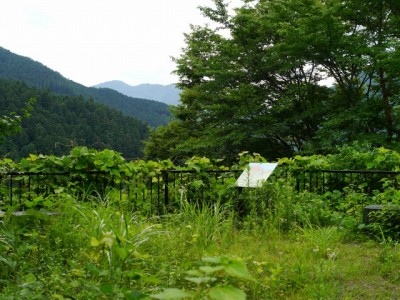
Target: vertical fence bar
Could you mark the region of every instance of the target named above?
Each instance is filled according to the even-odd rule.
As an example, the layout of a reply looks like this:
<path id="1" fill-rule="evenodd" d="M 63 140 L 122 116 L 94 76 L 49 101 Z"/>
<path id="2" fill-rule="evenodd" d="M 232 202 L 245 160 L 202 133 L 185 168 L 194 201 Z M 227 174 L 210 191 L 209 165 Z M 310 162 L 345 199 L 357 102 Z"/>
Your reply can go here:
<path id="1" fill-rule="evenodd" d="M 123 188 L 122 179 L 119 184 L 119 199 L 121 203 L 122 201 L 122 190 Z"/>
<path id="2" fill-rule="evenodd" d="M 168 171 L 163 171 L 162 176 L 164 184 L 164 204 L 167 209 L 168 209 L 169 203 L 169 180 Z"/>
<path id="3" fill-rule="evenodd" d="M 18 197 L 20 206 L 22 203 L 22 194 L 23 178 L 21 178 L 18 182 L 19 193 Z"/>
<path id="4" fill-rule="evenodd" d="M 153 194 L 152 179 L 151 177 L 149 178 L 150 182 L 150 214 L 152 214 L 152 210 Z"/>
<path id="5" fill-rule="evenodd" d="M 160 176 L 158 173 L 156 177 L 157 179 L 157 207 L 158 215 L 162 214 L 160 212 Z"/>
<path id="6" fill-rule="evenodd" d="M 3 192 L 0 192 L 0 201 L 1 203 L 4 199 Z M 0 173 L 0 183 L 3 183 L 4 180 L 2 175 Z"/>
<path id="7" fill-rule="evenodd" d="M 32 199 L 31 196 L 31 176 L 29 173 L 28 178 L 28 200 L 30 201 Z"/>
<path id="8" fill-rule="evenodd" d="M 368 174 L 370 175 L 370 179 L 371 183 L 370 194 L 374 189 L 374 174 L 372 173 Z"/>
<path id="9" fill-rule="evenodd" d="M 142 190 L 142 208 L 145 204 L 145 196 L 147 189 L 147 188 L 144 182 L 142 183 L 145 185 L 143 189 Z M 150 211 L 151 209 L 151 202 L 150 204 Z"/>
<path id="10" fill-rule="evenodd" d="M 14 175 L 10 174 L 9 186 L 10 198 L 10 206 L 14 205 L 13 204 L 13 176 Z"/>

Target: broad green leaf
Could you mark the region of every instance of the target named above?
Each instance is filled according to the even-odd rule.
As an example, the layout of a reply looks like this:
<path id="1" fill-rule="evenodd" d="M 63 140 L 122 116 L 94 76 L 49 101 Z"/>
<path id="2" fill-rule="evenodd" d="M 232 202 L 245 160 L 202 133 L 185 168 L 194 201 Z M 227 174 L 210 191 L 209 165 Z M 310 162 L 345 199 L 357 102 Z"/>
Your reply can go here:
<path id="1" fill-rule="evenodd" d="M 100 287 L 100 291 L 105 294 L 110 295 L 114 294 L 114 287 L 112 285 L 106 284 L 107 285 L 103 285 Z"/>
<path id="2" fill-rule="evenodd" d="M 127 249 L 122 247 L 116 247 L 116 251 L 118 255 L 121 260 L 125 260 L 128 257 L 129 253 Z"/>
<path id="3" fill-rule="evenodd" d="M 29 154 L 29 160 L 32 161 L 36 161 L 38 158 L 38 156 L 33 154 Z"/>
<path id="4" fill-rule="evenodd" d="M 35 206 L 35 203 L 32 201 L 26 200 L 28 201 L 24 201 L 26 202 L 24 203 L 27 208 L 31 208 Z"/>
<path id="5" fill-rule="evenodd" d="M 168 288 L 170 289 L 165 289 L 164 291 L 158 294 L 152 295 L 151 294 L 151 298 L 165 300 L 172 300 L 183 299 L 189 297 L 191 297 L 191 294 L 183 290 L 174 288 Z"/>
<path id="6" fill-rule="evenodd" d="M 196 189 L 198 189 L 202 187 L 203 185 L 204 187 L 204 182 L 201 180 L 195 180 L 191 182 L 191 185 Z"/>
<path id="7" fill-rule="evenodd" d="M 220 264 L 221 264 L 222 260 L 222 258 L 220 257 L 204 257 L 203 256 L 202 261 L 211 263 Z"/>
<path id="8" fill-rule="evenodd" d="M 91 237 L 91 238 L 90 242 L 91 246 L 96 247 L 100 245 L 100 243 L 95 237 Z"/>
<path id="9" fill-rule="evenodd" d="M 237 288 L 230 286 L 226 286 L 228 287 L 214 287 L 210 289 L 209 294 L 212 299 L 217 300 L 245 300 L 246 298 L 246 294 L 241 290 Z"/>
<path id="10" fill-rule="evenodd" d="M 112 175 L 119 177 L 121 177 L 120 171 L 115 169 L 112 169 L 111 172 Z"/>
<path id="11" fill-rule="evenodd" d="M 147 295 L 139 291 L 131 291 L 133 292 L 129 292 L 124 294 L 126 299 L 129 300 L 137 300 L 144 299 L 148 297 Z"/>
<path id="12" fill-rule="evenodd" d="M 201 266 L 199 269 L 206 274 L 210 274 L 220 271 L 224 269 L 224 266 L 217 266 L 213 267 L 209 266 Z"/>
<path id="13" fill-rule="evenodd" d="M 191 282 L 198 284 L 198 285 L 204 283 L 212 282 L 216 281 L 216 278 L 214 277 L 205 276 L 203 277 L 185 277 L 185 279 Z"/>
<path id="14" fill-rule="evenodd" d="M 142 271 L 138 270 L 140 271 L 133 270 L 129 270 L 124 273 L 124 277 L 125 276 L 129 278 L 132 280 L 139 280 L 144 276 Z"/>
<path id="15" fill-rule="evenodd" d="M 198 270 L 190 270 L 185 273 L 191 276 L 202 277 L 204 274 Z"/>
<path id="16" fill-rule="evenodd" d="M 91 263 L 88 263 L 86 267 L 87 271 L 91 273 L 92 275 L 97 276 L 100 274 L 100 270 L 97 267 L 97 266 L 90 262 Z"/>
<path id="17" fill-rule="evenodd" d="M 151 275 L 147 277 L 142 277 L 141 281 L 142 280 L 144 282 L 152 284 L 156 284 L 157 285 L 161 283 L 161 280 L 155 276 L 153 275 Z"/>
<path id="18" fill-rule="evenodd" d="M 224 269 L 230 275 L 234 277 L 239 278 L 250 280 L 253 280 L 244 262 L 237 260 L 233 260 L 227 264 Z"/>
<path id="19" fill-rule="evenodd" d="M 28 283 L 32 283 L 36 281 L 36 278 L 34 274 L 33 273 L 29 273 L 23 277 L 23 280 Z"/>

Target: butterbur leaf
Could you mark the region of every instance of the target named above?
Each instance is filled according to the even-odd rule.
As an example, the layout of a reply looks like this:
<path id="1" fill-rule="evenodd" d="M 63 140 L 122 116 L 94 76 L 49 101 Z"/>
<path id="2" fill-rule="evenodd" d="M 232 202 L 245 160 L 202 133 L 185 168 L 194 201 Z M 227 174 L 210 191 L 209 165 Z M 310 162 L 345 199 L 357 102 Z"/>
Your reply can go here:
<path id="1" fill-rule="evenodd" d="M 130 270 L 130 271 L 125 272 L 125 276 L 131 279 L 132 280 L 139 280 L 143 277 L 143 273 L 139 271 Z"/>
<path id="2" fill-rule="evenodd" d="M 105 294 L 110 295 L 114 294 L 114 287 L 111 285 L 103 285 L 100 287 L 100 291 Z"/>
<path id="3" fill-rule="evenodd" d="M 198 285 L 204 283 L 213 282 L 217 279 L 215 277 L 211 277 L 205 276 L 203 277 L 185 277 L 185 279 L 191 282 L 198 284 Z"/>
<path id="4" fill-rule="evenodd" d="M 211 274 L 222 270 L 225 268 L 222 266 L 218 266 L 214 267 L 208 266 L 201 266 L 199 269 L 206 274 Z"/>
<path id="5" fill-rule="evenodd" d="M 193 276 L 202 277 L 204 274 L 198 270 L 190 270 L 185 273 L 188 275 Z"/>
<path id="6" fill-rule="evenodd" d="M 183 290 L 178 289 L 174 288 L 168 288 L 170 289 L 166 289 L 162 292 L 158 294 L 152 295 L 151 294 L 151 298 L 165 300 L 174 300 L 183 299 L 189 297 L 191 297 L 191 294 Z"/>
<path id="7" fill-rule="evenodd" d="M 246 266 L 242 261 L 236 260 L 232 260 L 224 267 L 225 272 L 234 277 L 239 278 L 250 280 L 253 280 Z"/>
<path id="8" fill-rule="evenodd" d="M 211 263 L 220 264 L 222 261 L 221 257 L 204 257 L 203 256 L 202 261 Z"/>
<path id="9" fill-rule="evenodd" d="M 101 270 L 99 274 L 99 276 L 101 276 L 105 277 L 109 276 L 109 272 L 110 274 L 109 270 Z"/>
<path id="10" fill-rule="evenodd" d="M 36 281 L 36 278 L 34 274 L 33 273 L 29 273 L 23 277 L 23 280 L 28 283 L 32 283 Z"/>
<path id="11" fill-rule="evenodd" d="M 127 250 L 127 249 L 120 247 L 116 247 L 116 251 L 118 255 L 121 260 L 125 260 L 128 256 L 129 254 Z"/>
<path id="12" fill-rule="evenodd" d="M 121 175 L 119 171 L 120 170 L 112 169 L 111 171 L 112 175 L 119 177 L 121 177 Z"/>
<path id="13" fill-rule="evenodd" d="M 241 290 L 237 288 L 231 286 L 228 286 L 224 287 L 214 287 L 209 290 L 209 295 L 211 299 L 218 300 L 245 300 L 246 298 L 246 294 Z"/>
<path id="14" fill-rule="evenodd" d="M 31 208 L 35 206 L 35 203 L 32 201 L 26 200 L 28 201 L 24 201 L 26 202 L 24 203 L 27 208 Z"/>
<path id="15" fill-rule="evenodd" d="M 97 267 L 97 266 L 92 263 L 88 263 L 86 267 L 87 271 L 91 273 L 93 275 L 98 276 L 100 274 L 100 270 Z"/>
<path id="16" fill-rule="evenodd" d="M 201 180 L 195 180 L 191 182 L 191 185 L 196 189 L 198 189 L 204 186 L 204 182 Z"/>
<path id="17" fill-rule="evenodd" d="M 147 295 L 139 291 L 133 291 L 131 292 L 125 293 L 125 298 L 129 300 L 137 300 L 144 299 L 148 297 Z"/>
<path id="18" fill-rule="evenodd" d="M 142 278 L 143 282 L 149 283 L 152 284 L 160 284 L 161 282 L 161 280 L 156 277 L 157 276 L 151 275 L 147 277 L 144 277 Z"/>
<path id="19" fill-rule="evenodd" d="M 96 247 L 100 245 L 100 243 L 95 237 L 91 237 L 90 243 L 92 247 Z"/>

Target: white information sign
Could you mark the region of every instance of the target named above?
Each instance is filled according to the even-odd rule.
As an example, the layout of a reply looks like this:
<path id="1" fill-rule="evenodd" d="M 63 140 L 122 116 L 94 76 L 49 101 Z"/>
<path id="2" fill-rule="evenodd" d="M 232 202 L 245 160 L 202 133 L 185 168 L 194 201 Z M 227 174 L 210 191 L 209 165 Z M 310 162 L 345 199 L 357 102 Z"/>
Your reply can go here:
<path id="1" fill-rule="evenodd" d="M 278 164 L 276 163 L 250 163 L 248 167 L 243 172 L 237 180 L 237 186 L 242 187 L 261 187 L 264 181 L 266 181 Z"/>

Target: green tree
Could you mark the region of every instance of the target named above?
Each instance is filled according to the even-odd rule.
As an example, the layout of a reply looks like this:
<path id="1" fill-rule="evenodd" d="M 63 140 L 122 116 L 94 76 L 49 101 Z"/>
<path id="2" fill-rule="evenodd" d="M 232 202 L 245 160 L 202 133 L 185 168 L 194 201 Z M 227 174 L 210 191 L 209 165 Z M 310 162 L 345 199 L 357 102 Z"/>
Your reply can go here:
<path id="1" fill-rule="evenodd" d="M 329 113 L 326 117 L 318 134 L 319 139 L 325 141 L 325 145 L 350 142 L 356 139 L 362 139 L 380 144 L 385 143 L 390 144 L 398 138 L 398 122 L 394 118 L 393 108 L 398 104 L 398 72 L 392 67 L 398 65 L 399 51 L 398 47 L 400 28 L 399 23 L 398 4 L 393 1 L 377 0 L 349 1 L 273 1 L 273 11 L 279 12 L 273 15 L 272 22 L 279 24 L 282 38 L 279 42 L 279 51 L 284 50 L 290 60 L 301 58 L 315 63 L 324 75 L 333 79 L 336 93 L 330 104 Z"/>
<path id="2" fill-rule="evenodd" d="M 192 153 L 184 148 L 177 149 L 180 143 L 190 137 L 187 129 L 182 126 L 182 122 L 178 121 L 173 121 L 166 126 L 160 127 L 156 130 L 152 129 L 149 134 L 150 136 L 148 140 L 144 142 L 145 146 L 144 151 L 145 158 L 150 160 L 159 159 L 163 160 L 170 159 L 174 161 L 179 160 L 179 159 L 192 156 Z"/>
<path id="3" fill-rule="evenodd" d="M 228 5 L 222 0 L 214 0 L 214 8 L 201 8 L 204 15 L 214 22 L 215 26 L 192 26 L 191 32 L 185 35 L 186 46 L 179 57 L 175 59 L 179 85 L 182 90 L 181 103 L 173 113 L 176 118 L 187 131 L 189 136 L 179 141 L 175 151 L 185 150 L 210 156 L 232 156 L 240 151 L 248 150 L 257 152 L 268 158 L 287 156 L 299 151 L 312 151 L 329 152 L 338 144 L 349 143 L 359 140 L 380 144 L 391 145 L 399 139 L 399 123 L 397 110 L 399 98 L 399 6 L 397 1 L 381 0 L 246 0 L 241 7 L 235 10 L 234 15 L 229 15 Z M 326 80 L 332 83 L 328 88 L 325 84 Z"/>
<path id="4" fill-rule="evenodd" d="M 7 115 L 3 115 L 0 119 L 0 141 L 4 140 L 5 137 L 8 136 L 18 133 L 22 128 L 21 124 L 24 117 L 25 118 L 29 118 L 30 116 L 30 112 L 32 109 L 35 102 L 35 98 L 31 98 L 25 105 L 21 112 L 22 116 L 21 115 L 14 112 L 12 112 Z"/>

